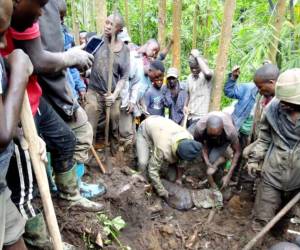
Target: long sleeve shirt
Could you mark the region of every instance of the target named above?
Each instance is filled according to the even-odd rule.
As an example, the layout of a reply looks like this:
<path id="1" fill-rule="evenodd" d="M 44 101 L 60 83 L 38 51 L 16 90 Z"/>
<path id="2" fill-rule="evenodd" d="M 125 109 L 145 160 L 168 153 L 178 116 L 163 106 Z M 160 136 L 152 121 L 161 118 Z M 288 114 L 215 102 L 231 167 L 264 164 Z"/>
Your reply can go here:
<path id="1" fill-rule="evenodd" d="M 230 73 L 224 87 L 224 92 L 227 97 L 238 100 L 233 113 L 232 118 L 237 129 L 238 131 L 242 125 L 250 115 L 256 101 L 256 96 L 258 92 L 258 90 L 254 83 L 237 84 L 236 80 L 233 80 Z"/>

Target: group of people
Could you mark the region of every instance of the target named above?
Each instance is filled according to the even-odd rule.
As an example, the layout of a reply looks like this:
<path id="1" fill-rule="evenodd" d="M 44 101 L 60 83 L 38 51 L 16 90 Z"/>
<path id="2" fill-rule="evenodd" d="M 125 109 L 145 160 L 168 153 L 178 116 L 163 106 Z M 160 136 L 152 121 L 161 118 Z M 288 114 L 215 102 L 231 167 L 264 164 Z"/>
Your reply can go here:
<path id="1" fill-rule="evenodd" d="M 102 40 L 101 46 L 92 54 L 75 45 L 74 39 L 64 22 L 67 10 L 65 0 L 0 0 L 0 76 L 1 80 L 0 90 L 0 246 L 4 249 L 27 249 L 25 244 L 38 249 L 53 249 L 43 215 L 32 203 L 36 190 L 28 146 L 20 121 L 20 114 L 24 95 L 27 91 L 32 113 L 39 136 L 40 157 L 45 163 L 51 190 L 60 198 L 68 202 L 70 207 L 78 207 L 87 211 L 102 211 L 103 205 L 89 199 L 105 194 L 105 188 L 101 183 L 89 184 L 82 181 L 86 165 L 90 161 L 89 150 L 96 141 L 100 123 L 105 119 L 107 107 L 110 107 L 110 147 L 112 156 L 123 146 L 128 157 L 137 155 L 138 169 L 151 183 L 159 196 L 168 199 L 170 195 L 162 183 L 160 175 L 162 166 L 166 163 L 176 170 L 176 183 L 180 185 L 186 163 L 200 157 L 206 167 L 207 179 L 211 188 L 224 190 L 235 176 L 242 187 L 246 182 L 253 186 L 256 177 L 261 179 L 256 195 L 253 229 L 258 230 L 274 216 L 277 210 L 297 192 L 300 186 L 299 176 L 300 108 L 300 69 L 288 70 L 280 75 L 279 68 L 267 61 L 256 72 L 252 83 L 236 84 L 240 74 L 240 67 L 234 67 L 225 84 L 224 91 L 226 96 L 238 100 L 232 113 L 217 111 L 209 112 L 212 86 L 213 71 L 209 68 L 207 60 L 194 48 L 188 58 L 191 73 L 186 80 L 181 82 L 178 69 L 172 67 L 165 71 L 164 62 L 172 43 L 162 50 L 157 40 L 151 39 L 141 46 L 134 45 L 125 30 L 123 17 L 117 12 L 106 18 L 103 35 L 84 32 L 80 34 L 81 43 L 87 44 L 94 36 Z M 223 166 L 230 161 L 230 167 L 225 172 Z M 72 245 L 64 244 L 65 249 L 72 249 Z M 108 61 L 113 58 L 112 68 Z M 111 77 L 111 92 L 108 86 Z M 243 168 L 244 162 L 248 171 Z"/>

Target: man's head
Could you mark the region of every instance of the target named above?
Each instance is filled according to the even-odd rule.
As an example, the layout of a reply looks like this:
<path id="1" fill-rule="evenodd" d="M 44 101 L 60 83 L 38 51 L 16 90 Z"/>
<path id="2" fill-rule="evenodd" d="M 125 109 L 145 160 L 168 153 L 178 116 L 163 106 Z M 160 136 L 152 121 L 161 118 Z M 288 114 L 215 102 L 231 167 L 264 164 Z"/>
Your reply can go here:
<path id="1" fill-rule="evenodd" d="M 147 71 L 148 76 L 153 84 L 154 87 L 158 89 L 160 89 L 163 83 L 164 74 L 165 70 L 165 68 L 163 64 L 160 60 L 155 60 L 151 61 L 149 66 L 148 73 Z"/>
<path id="2" fill-rule="evenodd" d="M 280 73 L 280 72 L 277 66 L 272 64 L 265 64 L 257 70 L 254 76 L 254 81 L 256 85 L 259 90 L 260 94 L 266 97 L 270 97 L 275 95 L 275 85 L 277 80 Z"/>
<path id="3" fill-rule="evenodd" d="M 181 140 L 178 144 L 177 150 L 176 152 L 178 157 L 182 160 L 191 161 L 195 159 L 201 152 L 202 148 L 202 144 L 194 140 L 190 139 L 183 139 L 185 140 Z"/>
<path id="4" fill-rule="evenodd" d="M 88 32 L 84 30 L 82 31 L 80 31 L 79 34 L 79 39 L 80 45 L 88 43 L 87 42 L 87 37 L 86 39 Z"/>
<path id="5" fill-rule="evenodd" d="M 126 44 L 130 43 L 131 41 L 131 39 L 129 35 L 126 27 L 124 27 L 122 31 L 122 33 L 121 31 L 118 35 L 118 39 L 125 43 Z"/>
<path id="6" fill-rule="evenodd" d="M 178 79 L 178 70 L 175 68 L 169 68 L 167 74 L 167 84 L 168 88 L 173 89 L 175 89 L 177 86 L 179 82 Z"/>
<path id="7" fill-rule="evenodd" d="M 58 8 L 60 13 L 61 22 L 63 23 L 64 21 L 65 15 L 66 17 L 67 10 L 67 6 L 65 0 L 57 0 L 58 4 Z"/>
<path id="8" fill-rule="evenodd" d="M 110 39 L 113 33 L 114 32 L 116 36 L 117 35 L 121 32 L 125 24 L 124 19 L 120 13 L 116 12 L 117 13 L 111 14 L 111 15 L 107 17 L 104 27 L 104 35 Z"/>
<path id="9" fill-rule="evenodd" d="M 5 35 L 6 30 L 7 30 L 10 25 L 11 18 L 13 9 L 13 5 L 11 0 L 0 0 L 0 49 L 4 49 L 6 46 L 7 45 Z"/>
<path id="10" fill-rule="evenodd" d="M 151 58 L 155 59 L 157 56 L 160 50 L 160 45 L 156 39 L 149 39 L 144 46 L 145 46 L 145 56 L 146 54 L 147 58 Z"/>
<path id="11" fill-rule="evenodd" d="M 38 19 L 42 14 L 42 8 L 43 8 L 45 4 L 47 4 L 48 0 L 14 0 L 14 9 L 12 18 L 11 25 L 14 29 L 21 32 L 32 26 Z"/>
<path id="12" fill-rule="evenodd" d="M 212 139 L 216 139 L 220 136 L 222 135 L 224 127 L 223 121 L 221 117 L 214 115 L 210 115 L 212 116 L 209 116 L 206 123 L 206 127 L 208 136 Z"/>
<path id="13" fill-rule="evenodd" d="M 295 111 L 299 112 L 300 110 L 300 68 L 294 68 L 296 69 L 291 69 L 284 72 L 280 75 L 277 81 L 275 89 L 275 95 L 280 101 L 280 103 L 283 109 L 287 111 Z"/>
<path id="14" fill-rule="evenodd" d="M 189 58 L 189 64 L 191 72 L 194 78 L 198 78 L 201 71 L 200 67 L 197 60 L 194 56 L 190 55 Z"/>

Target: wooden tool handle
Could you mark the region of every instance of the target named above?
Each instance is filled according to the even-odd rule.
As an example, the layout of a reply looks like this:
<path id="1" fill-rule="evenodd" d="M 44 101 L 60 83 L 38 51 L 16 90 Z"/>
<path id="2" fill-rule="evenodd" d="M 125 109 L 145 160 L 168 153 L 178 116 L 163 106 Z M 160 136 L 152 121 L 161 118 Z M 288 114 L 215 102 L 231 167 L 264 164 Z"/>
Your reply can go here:
<path id="1" fill-rule="evenodd" d="M 55 213 L 53 204 L 50 193 L 45 164 L 41 159 L 39 153 L 39 141 L 37 132 L 31 110 L 27 93 L 26 91 L 24 98 L 21 114 L 21 121 L 25 139 L 27 140 L 29 147 L 29 151 L 31 159 L 37 182 L 42 201 L 43 206 L 46 219 L 50 235 L 52 239 L 54 250 L 63 250 L 63 246 L 61 237 Z"/>

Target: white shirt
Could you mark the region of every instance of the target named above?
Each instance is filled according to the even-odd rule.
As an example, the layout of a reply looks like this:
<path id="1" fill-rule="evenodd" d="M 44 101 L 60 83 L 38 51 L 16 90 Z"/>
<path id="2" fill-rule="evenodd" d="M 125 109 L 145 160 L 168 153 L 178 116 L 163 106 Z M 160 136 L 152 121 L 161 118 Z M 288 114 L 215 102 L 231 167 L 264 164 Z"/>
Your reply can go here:
<path id="1" fill-rule="evenodd" d="M 192 120 L 198 119 L 208 114 L 209 110 L 210 101 L 212 86 L 212 81 L 207 81 L 203 73 L 201 71 L 198 78 L 199 79 L 195 79 L 192 74 L 188 76 L 187 83 L 187 87 L 189 95 L 189 102 L 188 107 L 190 112 L 189 119 L 194 119 Z"/>

